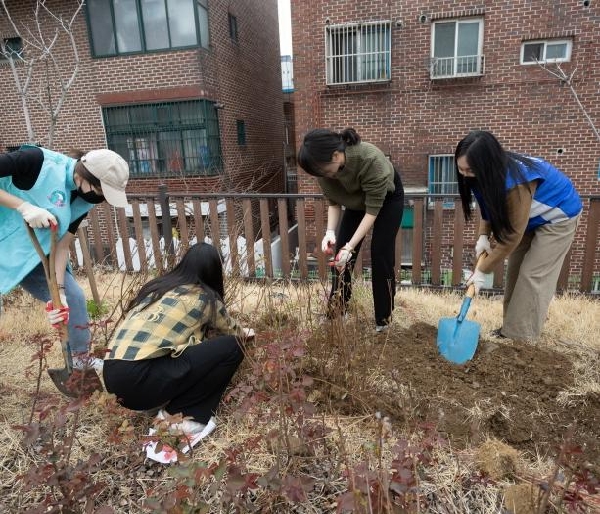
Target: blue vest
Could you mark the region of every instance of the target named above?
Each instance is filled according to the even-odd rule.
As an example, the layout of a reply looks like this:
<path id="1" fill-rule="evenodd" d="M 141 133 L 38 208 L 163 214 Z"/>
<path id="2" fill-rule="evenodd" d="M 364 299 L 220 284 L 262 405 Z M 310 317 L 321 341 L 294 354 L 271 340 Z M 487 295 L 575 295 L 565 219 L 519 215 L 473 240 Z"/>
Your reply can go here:
<path id="1" fill-rule="evenodd" d="M 519 162 L 520 169 L 524 180 L 516 180 L 507 172 L 506 189 L 511 189 L 521 183 L 531 182 L 537 180 L 537 187 L 533 196 L 529 219 L 526 231 L 531 231 L 544 224 L 563 222 L 576 216 L 582 211 L 582 202 L 569 178 L 549 163 L 540 159 L 532 158 L 535 165 L 530 168 Z M 482 217 L 488 219 L 487 212 L 480 193 L 474 189 L 473 192 L 480 206 Z"/>
<path id="2" fill-rule="evenodd" d="M 76 160 L 62 154 L 45 149 L 41 149 L 44 155 L 42 166 L 34 187 L 27 191 L 19 189 L 13 184 L 12 177 L 0 177 L 0 188 L 15 196 L 51 212 L 58 219 L 58 238 L 60 239 L 66 232 L 70 223 L 85 214 L 94 206 L 78 197 L 70 204 L 71 192 L 77 188 L 72 177 Z M 17 210 L 0 206 L 0 293 L 5 294 L 18 285 L 26 275 L 40 263 L 40 259 L 32 243 L 22 216 Z M 46 228 L 35 229 L 38 240 L 46 255 L 50 254 L 50 230 Z"/>

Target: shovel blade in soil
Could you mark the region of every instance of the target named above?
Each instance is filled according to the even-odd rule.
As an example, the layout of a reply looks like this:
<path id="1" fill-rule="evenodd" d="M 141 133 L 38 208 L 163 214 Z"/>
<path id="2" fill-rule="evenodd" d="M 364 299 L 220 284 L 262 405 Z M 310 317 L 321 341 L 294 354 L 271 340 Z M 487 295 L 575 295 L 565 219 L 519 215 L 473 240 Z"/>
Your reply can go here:
<path id="1" fill-rule="evenodd" d="M 480 330 L 479 323 L 464 319 L 460 322 L 458 318 L 442 318 L 439 322 L 437 344 L 439 352 L 443 357 L 452 362 L 458 364 L 463 364 L 473 357 L 477 348 Z"/>
<path id="2" fill-rule="evenodd" d="M 81 396 L 89 396 L 95 391 L 103 391 L 103 387 L 98 375 L 94 369 L 78 370 L 73 370 L 70 374 L 67 368 L 57 369 L 48 369 L 48 374 L 59 391 L 65 395 L 73 398 L 77 398 Z"/>

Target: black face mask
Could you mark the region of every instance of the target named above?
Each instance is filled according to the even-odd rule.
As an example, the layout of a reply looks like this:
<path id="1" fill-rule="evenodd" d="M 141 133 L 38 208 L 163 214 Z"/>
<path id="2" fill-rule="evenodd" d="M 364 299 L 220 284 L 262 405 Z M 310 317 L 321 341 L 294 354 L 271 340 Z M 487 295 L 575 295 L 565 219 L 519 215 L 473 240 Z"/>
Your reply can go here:
<path id="1" fill-rule="evenodd" d="M 92 190 L 85 192 L 82 191 L 81 187 L 77 187 L 77 195 L 87 202 L 91 204 L 99 204 L 105 201 L 104 196 L 98 194 Z"/>
<path id="2" fill-rule="evenodd" d="M 478 188 L 478 180 L 474 177 L 465 177 L 464 180 L 465 184 L 472 189 L 474 188 Z"/>

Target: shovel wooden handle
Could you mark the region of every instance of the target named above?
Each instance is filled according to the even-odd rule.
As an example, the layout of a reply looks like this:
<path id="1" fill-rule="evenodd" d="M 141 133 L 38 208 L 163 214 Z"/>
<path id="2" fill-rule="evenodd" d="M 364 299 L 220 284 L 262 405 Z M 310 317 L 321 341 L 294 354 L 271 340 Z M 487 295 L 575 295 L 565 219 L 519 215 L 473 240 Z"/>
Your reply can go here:
<path id="1" fill-rule="evenodd" d="M 54 308 L 57 309 L 63 307 L 60 296 L 60 292 L 56 278 L 55 260 L 56 256 L 56 250 L 58 235 L 58 225 L 51 225 L 51 244 L 49 257 L 46 257 L 44 250 L 41 246 L 34 230 L 26 223 L 27 228 L 33 245 L 40 258 L 41 262 L 43 266 L 52 303 Z M 68 338 L 68 332 L 65 323 L 60 323 L 58 327 L 66 369 L 71 373 L 71 367 L 68 355 L 68 348 L 67 344 Z"/>
<path id="2" fill-rule="evenodd" d="M 474 298 L 476 293 L 474 284 L 470 284 L 467 289 L 465 296 L 470 298 Z M 476 269 L 479 264 L 483 262 L 487 256 L 487 254 L 484 250 L 479 256 L 476 263 L 475 268 Z"/>

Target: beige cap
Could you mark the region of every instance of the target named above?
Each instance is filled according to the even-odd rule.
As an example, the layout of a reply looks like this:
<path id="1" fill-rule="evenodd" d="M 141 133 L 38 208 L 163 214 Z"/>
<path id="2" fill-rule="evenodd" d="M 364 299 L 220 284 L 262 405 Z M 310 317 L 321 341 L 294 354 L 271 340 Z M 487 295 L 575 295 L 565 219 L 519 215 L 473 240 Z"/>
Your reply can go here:
<path id="1" fill-rule="evenodd" d="M 127 162 L 118 154 L 112 150 L 104 149 L 93 150 L 81 157 L 81 161 L 87 170 L 100 180 L 103 194 L 107 202 L 114 206 L 123 208 L 128 205 L 125 189 L 129 176 L 129 168 Z"/>

